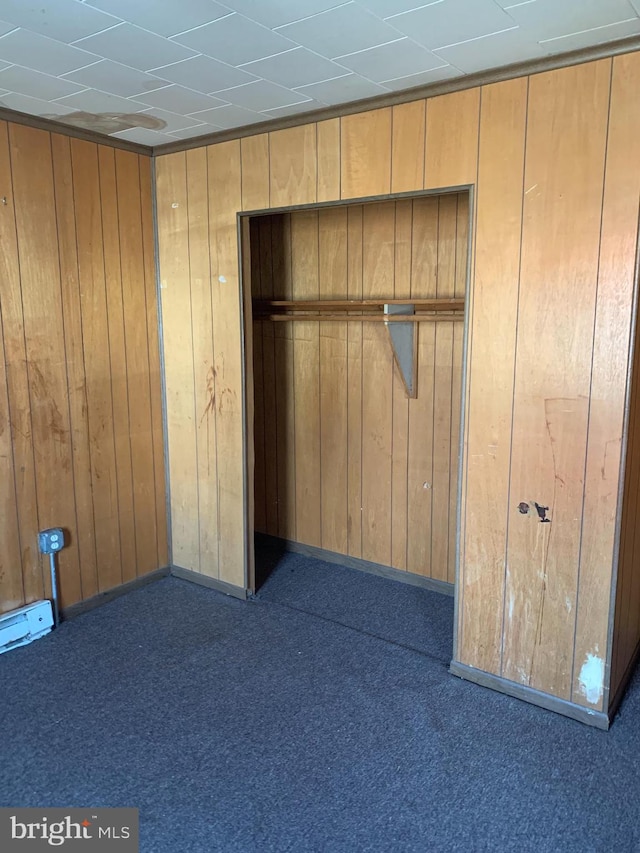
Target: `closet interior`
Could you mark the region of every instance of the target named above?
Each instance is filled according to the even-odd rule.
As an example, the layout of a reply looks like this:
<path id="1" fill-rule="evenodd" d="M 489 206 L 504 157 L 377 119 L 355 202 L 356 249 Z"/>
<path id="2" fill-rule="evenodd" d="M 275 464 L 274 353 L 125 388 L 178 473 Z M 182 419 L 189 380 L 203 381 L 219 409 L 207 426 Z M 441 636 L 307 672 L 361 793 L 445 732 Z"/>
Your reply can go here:
<path id="1" fill-rule="evenodd" d="M 264 536 L 277 538 L 281 545 L 364 568 L 397 570 L 391 575 L 445 590 L 455 579 L 465 293 L 469 250 L 469 193 L 460 192 L 301 209 L 253 216 L 249 220 L 251 306 L 253 319 L 254 459 L 254 525 L 257 565 Z"/>

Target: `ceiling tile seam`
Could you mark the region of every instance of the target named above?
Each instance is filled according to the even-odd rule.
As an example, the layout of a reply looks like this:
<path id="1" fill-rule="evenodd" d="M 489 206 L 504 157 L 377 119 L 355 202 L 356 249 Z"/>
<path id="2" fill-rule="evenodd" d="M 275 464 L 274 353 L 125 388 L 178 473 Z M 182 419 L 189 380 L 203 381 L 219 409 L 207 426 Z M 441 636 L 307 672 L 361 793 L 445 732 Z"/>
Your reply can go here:
<path id="1" fill-rule="evenodd" d="M 230 10 L 229 14 L 223 16 L 219 18 L 216 18 L 192 28 L 180 31 L 168 36 L 163 37 L 171 41 L 186 34 L 191 33 L 203 28 L 227 19 L 237 14 L 239 14 Z M 252 20 L 251 18 L 246 20 Z M 258 22 L 252 21 L 256 23 Z"/>
<path id="2" fill-rule="evenodd" d="M 474 42 L 507 32 L 511 32 L 515 30 L 523 29 L 517 25 L 516 26 L 503 29 L 469 39 L 440 46 L 436 48 L 433 48 L 433 52 L 444 50 L 453 47 Z"/>
<path id="3" fill-rule="evenodd" d="M 101 35 L 114 29 L 127 22 L 123 19 L 120 19 L 115 16 L 110 15 L 116 22 L 116 23 L 102 29 L 96 31 L 87 36 L 83 36 L 82 38 L 90 38 L 96 35 Z M 61 44 L 64 44 L 72 46 L 76 46 L 76 42 L 82 39 L 78 39 L 68 42 L 64 42 L 51 36 L 45 35 L 28 27 L 22 27 L 30 32 L 34 32 L 39 35 L 44 35 L 45 38 L 48 38 Z"/>
<path id="4" fill-rule="evenodd" d="M 405 10 L 402 12 L 396 13 L 392 15 L 384 17 L 383 19 L 385 22 L 393 18 L 395 18 L 432 6 L 438 5 L 445 0 L 436 0 L 434 2 L 423 4 L 412 9 Z"/>
<path id="5" fill-rule="evenodd" d="M 261 62 L 296 51 L 303 50 L 313 54 L 324 61 L 333 63 L 345 71 L 345 75 L 336 75 L 336 77 L 341 77 L 353 73 L 351 69 L 346 68 L 338 63 L 335 59 L 331 59 L 310 48 L 305 47 L 302 45 L 295 45 L 293 48 L 241 64 L 237 66 L 231 66 L 240 69 L 245 70 L 247 66 Z M 263 77 L 259 79 L 269 79 Z M 325 82 L 323 81 L 313 81 L 316 82 Z M 313 84 L 304 84 L 308 86 Z M 329 79 L 337 79 L 335 78 L 326 78 Z"/>
<path id="6" fill-rule="evenodd" d="M 423 50 L 432 54 L 434 49 L 427 48 L 423 45 L 420 44 L 410 37 L 406 36 L 402 36 L 401 38 L 382 44 L 366 48 L 347 54 L 342 54 L 331 61 L 339 61 L 337 60 L 348 58 L 372 51 L 390 44 L 395 44 L 402 41 L 406 41 Z"/>
<path id="7" fill-rule="evenodd" d="M 181 48 L 192 53 L 193 57 L 185 57 L 185 59 L 192 58 L 197 55 L 199 55 L 199 52 L 185 45 L 173 41 L 169 38 L 152 31 L 126 20 L 124 20 L 118 24 L 104 31 L 86 36 L 69 43 L 59 41 L 48 36 L 45 37 L 64 45 L 77 47 L 88 52 L 87 48 L 83 47 L 82 42 L 86 41 L 99 35 L 115 30 L 124 25 L 135 28 L 164 42 L 170 42 L 173 46 Z M 100 58 L 107 59 L 108 57 L 103 56 Z M 185 60 L 177 60 L 181 62 Z"/>
<path id="8" fill-rule="evenodd" d="M 88 91 L 95 91 L 107 95 L 131 101 L 133 105 L 141 105 L 148 108 L 165 109 L 157 105 L 135 100 L 145 94 L 144 92 L 128 96 L 122 96 L 95 86 L 84 88 L 81 93 L 80 91 L 73 94 L 82 94 Z M 180 86 L 180 88 L 186 90 L 192 94 L 198 95 L 202 97 L 215 97 L 213 93 L 203 93 L 186 86 L 169 82 L 165 85 L 157 89 L 149 90 L 148 94 L 156 94 L 174 86 Z M 56 102 L 65 97 L 71 97 L 71 94 L 66 96 L 60 96 L 54 99 L 50 99 L 51 102 Z M 233 102 L 226 102 L 217 106 L 219 107 L 231 105 Z M 207 107 L 207 109 L 215 108 L 217 107 Z M 174 113 L 176 115 L 183 115 L 182 114 Z M 260 81 L 250 81 L 254 83 Z M 55 79 L 63 79 L 61 78 L 52 78 Z M 171 110 L 164 110 L 168 112 Z"/>
<path id="9" fill-rule="evenodd" d="M 328 12 L 332 12 L 337 9 L 352 5 L 370 12 L 375 17 L 382 21 L 382 20 L 379 16 L 362 6 L 354 0 L 346 0 L 348 1 L 339 4 L 326 10 L 308 15 L 296 19 L 269 29 L 275 32 L 288 26 L 312 19 Z"/>
<path id="10" fill-rule="evenodd" d="M 355 0 L 350 0 L 352 1 L 330 9 L 300 20 L 310 20 L 332 12 L 337 8 L 343 8 L 349 5 L 353 5 L 370 14 L 378 21 L 393 30 L 398 34 L 398 38 L 389 40 L 389 42 L 385 42 L 372 46 L 374 47 L 400 40 L 403 38 L 407 38 L 406 34 L 396 28 L 393 24 L 388 22 L 388 19 L 383 18 L 370 11 L 368 8 L 356 3 Z M 288 27 L 295 23 L 300 23 L 297 21 L 274 28 L 274 32 Z M 290 37 L 278 32 L 279 35 L 290 39 Z M 437 0 L 437 2 L 443 2 L 443 0 Z M 427 8 L 423 6 L 417 8 Z M 331 59 L 334 57 L 325 57 Z M 427 4 L 430 5 L 437 5 L 435 4 Z"/>
<path id="11" fill-rule="evenodd" d="M 575 36 L 606 29 L 620 24 L 633 22 L 634 21 L 640 21 L 640 16 L 636 15 L 635 17 L 626 19 L 587 29 L 539 40 L 538 44 L 546 44 Z"/>
<path id="12" fill-rule="evenodd" d="M 215 93 L 216 96 L 218 96 L 236 89 L 242 89 L 248 87 L 254 86 L 258 83 L 264 82 L 269 83 L 272 82 L 265 79 L 259 79 L 254 81 L 250 81 L 239 85 L 235 87 L 228 87 L 227 89 L 219 90 Z M 286 104 L 284 104 L 277 108 L 283 108 L 288 106 L 292 106 L 314 100 L 303 93 L 295 93 L 302 95 L 303 100 L 296 101 Z M 273 83 L 271 84 L 294 94 L 296 90 L 279 84 Z M 213 97 L 214 93 L 211 93 L 207 96 Z M 229 101 L 230 105 L 234 103 L 233 101 Z"/>

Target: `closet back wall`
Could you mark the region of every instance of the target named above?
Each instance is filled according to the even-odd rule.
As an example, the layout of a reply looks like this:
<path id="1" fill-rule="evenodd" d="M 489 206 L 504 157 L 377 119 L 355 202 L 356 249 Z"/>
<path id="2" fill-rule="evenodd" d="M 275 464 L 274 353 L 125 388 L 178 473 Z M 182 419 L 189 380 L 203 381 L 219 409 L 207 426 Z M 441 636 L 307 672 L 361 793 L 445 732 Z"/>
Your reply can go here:
<path id="1" fill-rule="evenodd" d="M 377 322 L 256 321 L 254 328 L 255 442 L 255 530 L 451 583 L 455 576 L 457 499 L 463 323 L 444 319 L 418 323 L 417 397 L 409 399 L 394 359 L 387 329 Z M 463 193 L 256 217 L 251 220 L 252 295 L 257 300 L 465 298 L 468 248 L 468 195 Z"/>
<path id="2" fill-rule="evenodd" d="M 69 606 L 168 564 L 150 164 L 148 157 L 15 124 L 0 123 L 0 507 L 0 607 L 4 612 L 50 594 L 48 563 L 38 555 L 37 533 L 41 528 L 63 526 L 71 538 L 58 557 L 61 606 Z"/>

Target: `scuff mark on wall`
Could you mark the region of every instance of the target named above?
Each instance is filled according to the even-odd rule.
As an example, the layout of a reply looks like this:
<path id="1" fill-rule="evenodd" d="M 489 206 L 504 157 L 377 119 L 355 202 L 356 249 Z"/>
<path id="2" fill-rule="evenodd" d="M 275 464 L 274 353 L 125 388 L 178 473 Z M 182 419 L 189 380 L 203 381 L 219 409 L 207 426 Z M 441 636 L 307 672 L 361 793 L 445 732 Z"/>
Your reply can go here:
<path id="1" fill-rule="evenodd" d="M 579 679 L 580 691 L 590 704 L 599 704 L 603 694 L 604 670 L 604 660 L 596 654 L 588 653 L 581 669 Z"/>

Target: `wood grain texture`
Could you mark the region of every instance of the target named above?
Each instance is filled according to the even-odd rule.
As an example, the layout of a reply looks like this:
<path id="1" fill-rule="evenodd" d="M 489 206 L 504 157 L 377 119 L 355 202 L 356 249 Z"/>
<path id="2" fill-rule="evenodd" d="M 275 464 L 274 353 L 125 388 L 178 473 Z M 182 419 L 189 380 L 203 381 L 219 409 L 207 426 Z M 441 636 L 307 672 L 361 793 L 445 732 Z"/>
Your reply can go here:
<path id="1" fill-rule="evenodd" d="M 261 134 L 255 136 L 247 137 L 240 140 L 241 150 L 242 210 L 254 210 L 268 208 L 270 203 L 269 196 L 269 134 Z"/>
<path id="2" fill-rule="evenodd" d="M 239 291 L 239 271 L 236 212 L 241 209 L 241 165 L 239 140 L 208 146 L 208 196 L 217 201 L 210 209 L 209 236 L 217 410 L 216 418 L 218 441 L 219 579 L 243 588 L 246 582 L 246 555 L 243 510 L 244 504 L 242 372 L 241 301 Z"/>
<path id="3" fill-rule="evenodd" d="M 317 202 L 329 201 L 340 198 L 340 118 L 317 122 Z"/>
<path id="4" fill-rule="evenodd" d="M 480 102 L 480 88 L 474 88 L 429 99 L 427 103 L 427 110 L 424 189 L 443 188 L 476 183 Z"/>
<path id="5" fill-rule="evenodd" d="M 270 157 L 270 206 L 275 207 L 312 203 L 316 202 L 317 186 L 317 157 L 315 124 L 310 124 L 269 133 Z"/>
<path id="6" fill-rule="evenodd" d="M 509 477 L 519 272 L 527 92 L 528 80 L 520 79 L 486 87 L 483 91 L 479 150 L 475 271 L 473 313 L 470 319 L 468 433 L 467 455 L 466 526 L 462 532 L 466 549 L 459 590 L 461 620 L 458 631 L 458 660 L 487 672 L 500 672 L 506 549 L 506 526 L 502 521 L 508 509 Z M 496 331 L 502 346 L 495 347 Z"/>
<path id="7" fill-rule="evenodd" d="M 159 568 L 155 526 L 155 499 L 150 517 L 140 512 L 137 522 L 153 530 L 153 555 L 147 562 L 137 560 L 134 546 L 128 559 L 120 546 L 133 540 L 136 520 L 126 507 L 126 465 L 123 471 L 123 493 L 119 495 L 115 432 L 122 426 L 122 453 L 131 458 L 131 432 L 127 421 L 114 420 L 113 392 L 126 402 L 129 394 L 123 346 L 120 363 L 113 345 L 125 321 L 120 270 L 132 260 L 121 246 L 112 149 L 31 128 L 0 124 L 0 178 L 3 201 L 0 217 L 0 298 L 1 316 L 0 419 L 3 454 L 3 545 L 10 562 L 0 568 L 0 613 L 51 594 L 48 574 L 38 556 L 37 532 L 44 527 L 63 526 L 68 542 L 58 559 L 60 604 L 67 607 L 122 583 L 124 567 L 131 578 Z M 140 190 L 137 180 L 125 202 L 141 211 Z M 146 315 L 144 311 L 140 335 L 147 346 Z M 150 418 L 144 439 L 149 440 L 153 426 Z M 129 466 L 128 495 L 133 493 Z M 153 473 L 148 488 L 156 489 Z M 142 255 L 140 245 L 130 251 Z M 131 155 L 138 169 L 139 156 Z M 148 364 L 143 370 L 148 384 Z M 107 301 L 113 292 L 117 301 Z"/>
<path id="8" fill-rule="evenodd" d="M 426 101 L 417 101 L 392 107 L 392 158 L 391 193 L 418 191 L 424 187 L 425 147 L 426 119 Z"/>
<path id="9" fill-rule="evenodd" d="M 594 336 L 584 506 L 575 638 L 574 671 L 572 701 L 600 710 L 604 707 L 606 681 L 595 686 L 585 680 L 583 668 L 592 659 L 605 660 L 609 622 L 612 559 L 614 544 L 624 407 L 624 393 L 629 354 L 623 343 L 629 340 L 631 317 L 628 308 L 633 299 L 637 238 L 637 217 L 640 198 L 640 176 L 635 166 L 640 155 L 640 112 L 634 109 L 636 89 L 640 83 L 640 53 L 614 59 L 611 93 Z M 636 627 L 615 673 L 625 669 L 639 639 Z M 621 560 L 618 572 L 618 583 L 637 566 L 637 559 Z M 612 673 L 611 693 L 615 693 L 618 684 Z M 628 597 L 629 605 L 637 609 L 639 602 Z M 637 453 L 635 432 L 632 436 L 633 453 Z"/>
<path id="10" fill-rule="evenodd" d="M 200 572 L 200 538 L 198 508 L 198 474 L 192 320 L 189 257 L 186 154 L 180 153 L 157 161 L 157 177 L 156 181 L 161 300 L 166 392 L 166 419 L 167 439 L 170 450 L 168 467 L 171 509 L 172 564 Z"/>
<path id="11" fill-rule="evenodd" d="M 389 194 L 391 186 L 391 108 L 387 108 L 341 117 L 341 195 L 343 199 L 373 196 Z"/>
<path id="12" fill-rule="evenodd" d="M 264 409 L 256 445 L 256 493 L 258 530 L 300 540 L 317 539 L 323 548 L 407 570 L 408 558 L 413 571 L 446 579 L 450 578 L 456 550 L 449 547 L 456 517 L 458 460 L 457 431 L 452 422 L 461 382 L 461 347 L 454 351 L 454 323 L 445 319 L 436 355 L 436 331 L 417 327 L 423 343 L 423 358 L 417 372 L 428 392 L 417 400 L 409 400 L 393 357 L 387 331 L 382 323 L 363 322 L 357 315 L 348 323 L 333 313 L 321 325 L 302 316 L 290 323 L 256 323 L 260 352 L 255 348 L 256 407 Z M 255 299 L 286 297 L 288 304 L 315 299 L 435 299 L 439 293 L 453 297 L 459 288 L 458 263 L 466 269 L 467 195 L 338 207 L 257 218 L 251 223 L 252 292 Z M 295 501 L 287 506 L 291 478 L 296 482 Z M 294 337 L 294 352 L 290 352 L 284 329 Z M 428 477 L 418 463 L 423 454 L 427 457 Z M 438 506 L 433 510 L 432 491 L 437 493 Z M 465 245 L 458 251 L 458 235 Z"/>
<path id="13" fill-rule="evenodd" d="M 503 671 L 505 677 L 569 700 L 571 693 L 574 627 L 580 540 L 597 273 L 611 61 L 604 61 L 532 77 L 529 91 L 521 269 L 512 444 Z M 565 306 L 572 305 L 572 334 L 566 335 Z M 550 523 L 542 523 L 533 504 L 546 507 Z M 516 508 L 523 502 L 531 504 L 531 511 L 524 515 Z"/>

